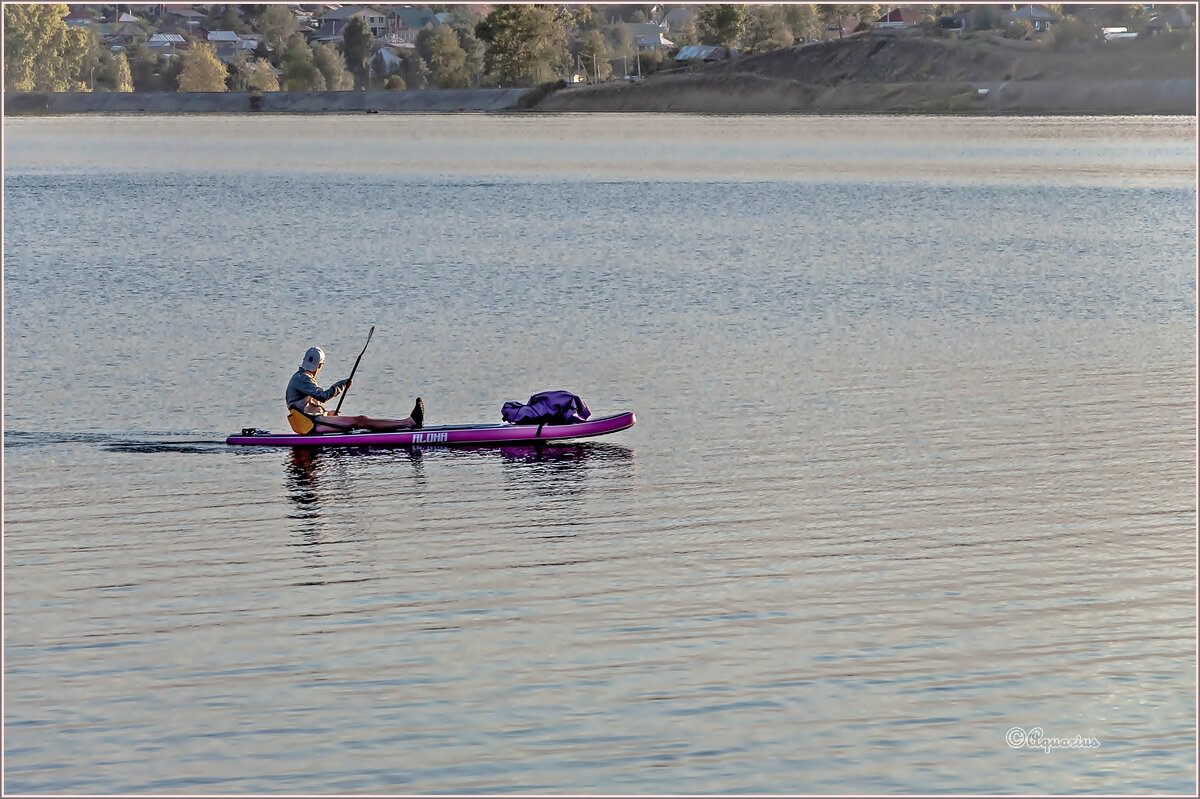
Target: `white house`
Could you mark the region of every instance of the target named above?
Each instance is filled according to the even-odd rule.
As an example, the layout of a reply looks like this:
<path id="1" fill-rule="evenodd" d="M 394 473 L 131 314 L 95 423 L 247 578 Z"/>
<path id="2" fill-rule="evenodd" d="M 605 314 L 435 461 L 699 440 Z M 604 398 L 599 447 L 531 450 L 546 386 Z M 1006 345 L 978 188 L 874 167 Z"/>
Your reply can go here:
<path id="1" fill-rule="evenodd" d="M 1060 19 L 1059 15 L 1043 6 L 1030 4 L 1020 7 L 1003 15 L 1002 22 L 1005 27 L 1009 27 L 1019 20 L 1023 20 L 1029 23 L 1035 32 L 1043 32 L 1049 30 L 1051 26 Z"/>

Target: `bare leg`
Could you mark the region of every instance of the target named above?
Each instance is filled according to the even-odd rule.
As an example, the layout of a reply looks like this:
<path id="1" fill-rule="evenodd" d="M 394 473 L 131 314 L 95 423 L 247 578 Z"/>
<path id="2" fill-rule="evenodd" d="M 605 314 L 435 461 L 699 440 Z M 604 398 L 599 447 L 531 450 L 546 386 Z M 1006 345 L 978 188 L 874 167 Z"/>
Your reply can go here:
<path id="1" fill-rule="evenodd" d="M 415 426 L 413 419 L 409 417 L 402 420 L 374 418 L 366 416 L 323 416 L 317 421 L 314 429 L 315 433 L 347 432 L 355 428 L 381 432 L 408 429 Z"/>

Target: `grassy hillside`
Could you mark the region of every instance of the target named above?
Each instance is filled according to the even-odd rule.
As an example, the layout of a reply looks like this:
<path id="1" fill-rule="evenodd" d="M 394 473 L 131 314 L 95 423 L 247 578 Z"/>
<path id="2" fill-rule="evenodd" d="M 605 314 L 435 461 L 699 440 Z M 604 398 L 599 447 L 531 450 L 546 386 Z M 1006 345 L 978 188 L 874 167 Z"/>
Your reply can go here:
<path id="1" fill-rule="evenodd" d="M 784 49 L 725 62 L 657 73 L 639 84 L 613 83 L 558 92 L 536 106 L 541 110 L 595 111 L 788 112 L 1056 113 L 1195 113 L 1196 46 L 1194 33 L 1179 32 L 1152 39 L 1117 42 L 1086 42 L 1070 48 L 1004 39 L 994 34 L 974 34 L 961 39 L 907 32 L 901 35 L 868 33 L 834 41 Z M 976 88 L 989 85 L 994 87 L 985 98 Z"/>
<path id="2" fill-rule="evenodd" d="M 908 35 L 862 35 L 842 40 L 784 49 L 704 68 L 716 74 L 732 72 L 753 74 L 826 86 L 849 81 L 873 83 L 905 83 L 934 80 L 988 82 L 1006 80 L 1147 80 L 1195 78 L 1195 38 L 1181 33 L 1155 39 L 1100 43 L 1088 43 L 1069 48 L 1044 47 L 1034 42 L 1015 42 L 990 34 L 978 34 L 961 39 Z"/>

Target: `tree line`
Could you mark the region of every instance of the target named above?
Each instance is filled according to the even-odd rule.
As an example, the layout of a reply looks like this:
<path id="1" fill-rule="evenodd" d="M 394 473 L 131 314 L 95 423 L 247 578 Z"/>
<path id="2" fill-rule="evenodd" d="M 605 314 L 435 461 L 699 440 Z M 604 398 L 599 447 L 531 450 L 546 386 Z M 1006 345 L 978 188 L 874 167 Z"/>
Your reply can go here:
<path id="1" fill-rule="evenodd" d="M 141 20 L 142 33 L 124 52 L 111 52 L 91 29 L 66 26 L 67 5 L 4 4 L 5 86 L 8 91 L 303 91 L 377 88 L 408 89 L 538 85 L 582 71 L 589 80 L 610 80 L 619 64 L 653 73 L 685 45 L 706 44 L 760 53 L 821 37 L 828 32 L 866 27 L 883 13 L 879 4 L 693 5 L 695 14 L 666 33 L 675 49 L 668 52 L 638 49 L 628 29 L 614 22 L 645 22 L 649 6 L 556 5 L 496 5 L 485 18 L 474 6 L 434 6 L 450 13 L 448 24 L 421 29 L 411 52 L 403 55 L 371 53 L 374 38 L 361 16 L 344 28 L 342 45 L 308 43 L 290 9 L 280 5 L 213 6 L 206 28 L 246 33 L 253 27 L 263 39 L 250 55 L 238 50 L 226 65 L 209 43 L 192 40 L 179 58 L 164 59 L 146 44 L 151 26 Z M 959 5 L 931 6 L 932 18 L 953 13 Z M 1112 6 L 1134 15 L 1141 6 Z M 981 16 L 996 15 L 995 9 L 979 6 Z"/>

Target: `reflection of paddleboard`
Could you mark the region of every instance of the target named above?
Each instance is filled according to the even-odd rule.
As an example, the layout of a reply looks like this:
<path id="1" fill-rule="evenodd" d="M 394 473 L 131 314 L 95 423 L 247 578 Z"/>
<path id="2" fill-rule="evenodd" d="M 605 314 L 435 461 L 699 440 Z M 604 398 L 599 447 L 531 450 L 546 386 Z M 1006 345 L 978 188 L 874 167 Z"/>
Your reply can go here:
<path id="1" fill-rule="evenodd" d="M 258 430 L 251 434 L 237 434 L 227 437 L 226 443 L 232 445 L 267 446 L 398 446 L 431 445 L 498 444 L 572 439 L 605 435 L 632 427 L 637 422 L 633 411 L 571 424 L 550 425 L 512 424 L 427 426 L 417 430 L 316 434 L 272 433 Z"/>

